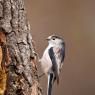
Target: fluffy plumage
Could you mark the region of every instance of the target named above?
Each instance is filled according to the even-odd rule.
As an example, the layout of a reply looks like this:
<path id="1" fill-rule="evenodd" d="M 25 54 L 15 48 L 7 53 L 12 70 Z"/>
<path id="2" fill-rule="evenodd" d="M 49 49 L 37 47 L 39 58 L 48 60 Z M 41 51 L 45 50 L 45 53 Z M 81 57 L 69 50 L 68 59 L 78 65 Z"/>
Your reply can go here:
<path id="1" fill-rule="evenodd" d="M 49 44 L 48 45 L 43 54 L 42 59 L 41 57 L 41 62 L 42 68 L 44 72 L 48 77 L 48 84 L 47 91 L 47 95 L 51 95 L 52 90 L 52 86 L 56 79 L 58 84 L 59 82 L 59 75 L 61 68 L 62 68 L 65 55 L 65 44 L 64 39 L 58 36 L 54 35 L 51 36 L 50 35 L 47 39 Z"/>

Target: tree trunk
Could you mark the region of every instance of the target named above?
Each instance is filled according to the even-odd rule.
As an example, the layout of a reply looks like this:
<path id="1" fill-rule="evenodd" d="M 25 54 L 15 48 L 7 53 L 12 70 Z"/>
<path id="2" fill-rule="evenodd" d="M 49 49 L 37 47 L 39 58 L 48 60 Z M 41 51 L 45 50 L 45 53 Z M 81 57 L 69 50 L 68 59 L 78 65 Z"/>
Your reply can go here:
<path id="1" fill-rule="evenodd" d="M 28 21 L 27 23 L 26 12 L 24 2 L 23 0 L 0 0 L 0 32 L 4 33 L 4 34 L 6 38 L 6 42 L 3 42 L 6 46 L 8 50 L 10 59 L 10 65 L 8 62 L 8 65 L 6 60 L 5 59 L 6 63 L 2 63 L 5 67 L 7 63 L 7 66 L 5 70 L 6 71 L 7 69 L 7 72 L 5 76 L 7 77 L 6 80 L 6 90 L 4 95 L 42 95 L 40 86 L 39 85 L 39 79 L 37 73 L 37 66 L 36 68 L 37 60 L 37 56 L 33 45 L 33 41 L 30 32 L 30 27 Z M 3 50 L 1 51 L 3 52 Z M 1 54 L 3 55 L 3 53 Z M 2 37 L 1 38 L 2 40 Z M 6 53 L 7 55 L 7 52 Z"/>

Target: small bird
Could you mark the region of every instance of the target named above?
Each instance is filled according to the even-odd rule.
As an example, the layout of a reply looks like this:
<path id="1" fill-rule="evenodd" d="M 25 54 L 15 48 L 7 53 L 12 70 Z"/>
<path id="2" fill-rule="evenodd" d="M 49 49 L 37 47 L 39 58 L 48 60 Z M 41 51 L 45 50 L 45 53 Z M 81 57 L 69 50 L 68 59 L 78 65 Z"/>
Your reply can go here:
<path id="1" fill-rule="evenodd" d="M 59 84 L 59 76 L 63 63 L 65 55 L 65 44 L 64 39 L 60 37 L 55 35 L 52 35 L 47 38 L 48 42 L 48 45 L 44 52 L 42 57 L 40 61 L 41 61 L 41 65 L 44 73 L 48 76 L 48 82 L 47 91 L 47 95 L 51 95 L 52 90 L 52 86 L 55 81 L 56 80 L 57 80 L 57 84 Z"/>

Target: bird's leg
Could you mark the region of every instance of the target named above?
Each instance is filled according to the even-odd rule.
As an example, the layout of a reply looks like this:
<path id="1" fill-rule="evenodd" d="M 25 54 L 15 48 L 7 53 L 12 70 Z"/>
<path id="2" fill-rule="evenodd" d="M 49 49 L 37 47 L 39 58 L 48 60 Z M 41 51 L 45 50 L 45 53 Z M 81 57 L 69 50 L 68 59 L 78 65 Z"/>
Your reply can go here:
<path id="1" fill-rule="evenodd" d="M 40 78 L 44 76 L 45 74 L 46 73 L 42 73 L 42 74 L 38 76 Z"/>

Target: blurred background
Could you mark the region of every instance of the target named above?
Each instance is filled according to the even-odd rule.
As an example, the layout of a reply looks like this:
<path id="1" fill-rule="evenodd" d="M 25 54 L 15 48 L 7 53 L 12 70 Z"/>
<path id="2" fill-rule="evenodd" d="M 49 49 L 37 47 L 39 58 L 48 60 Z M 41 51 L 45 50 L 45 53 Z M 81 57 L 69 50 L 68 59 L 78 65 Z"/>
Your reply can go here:
<path id="1" fill-rule="evenodd" d="M 64 37 L 66 45 L 66 55 L 64 63 L 63 69 L 60 75 L 60 83 L 58 86 L 55 82 L 53 89 L 53 95 L 95 95 L 95 49 L 95 0 L 25 0 L 26 7 L 27 11 L 27 17 L 30 23 L 32 32 L 32 36 L 35 42 L 36 48 L 36 50 L 40 57 L 42 56 L 44 50 L 48 44 L 46 40 L 45 40 L 49 35 L 56 34 L 60 36 Z M 46 88 L 47 80 L 45 76 L 39 80 L 43 89 L 43 95 L 46 95 Z M 41 66 L 37 67 L 40 68 L 40 67 Z"/>

